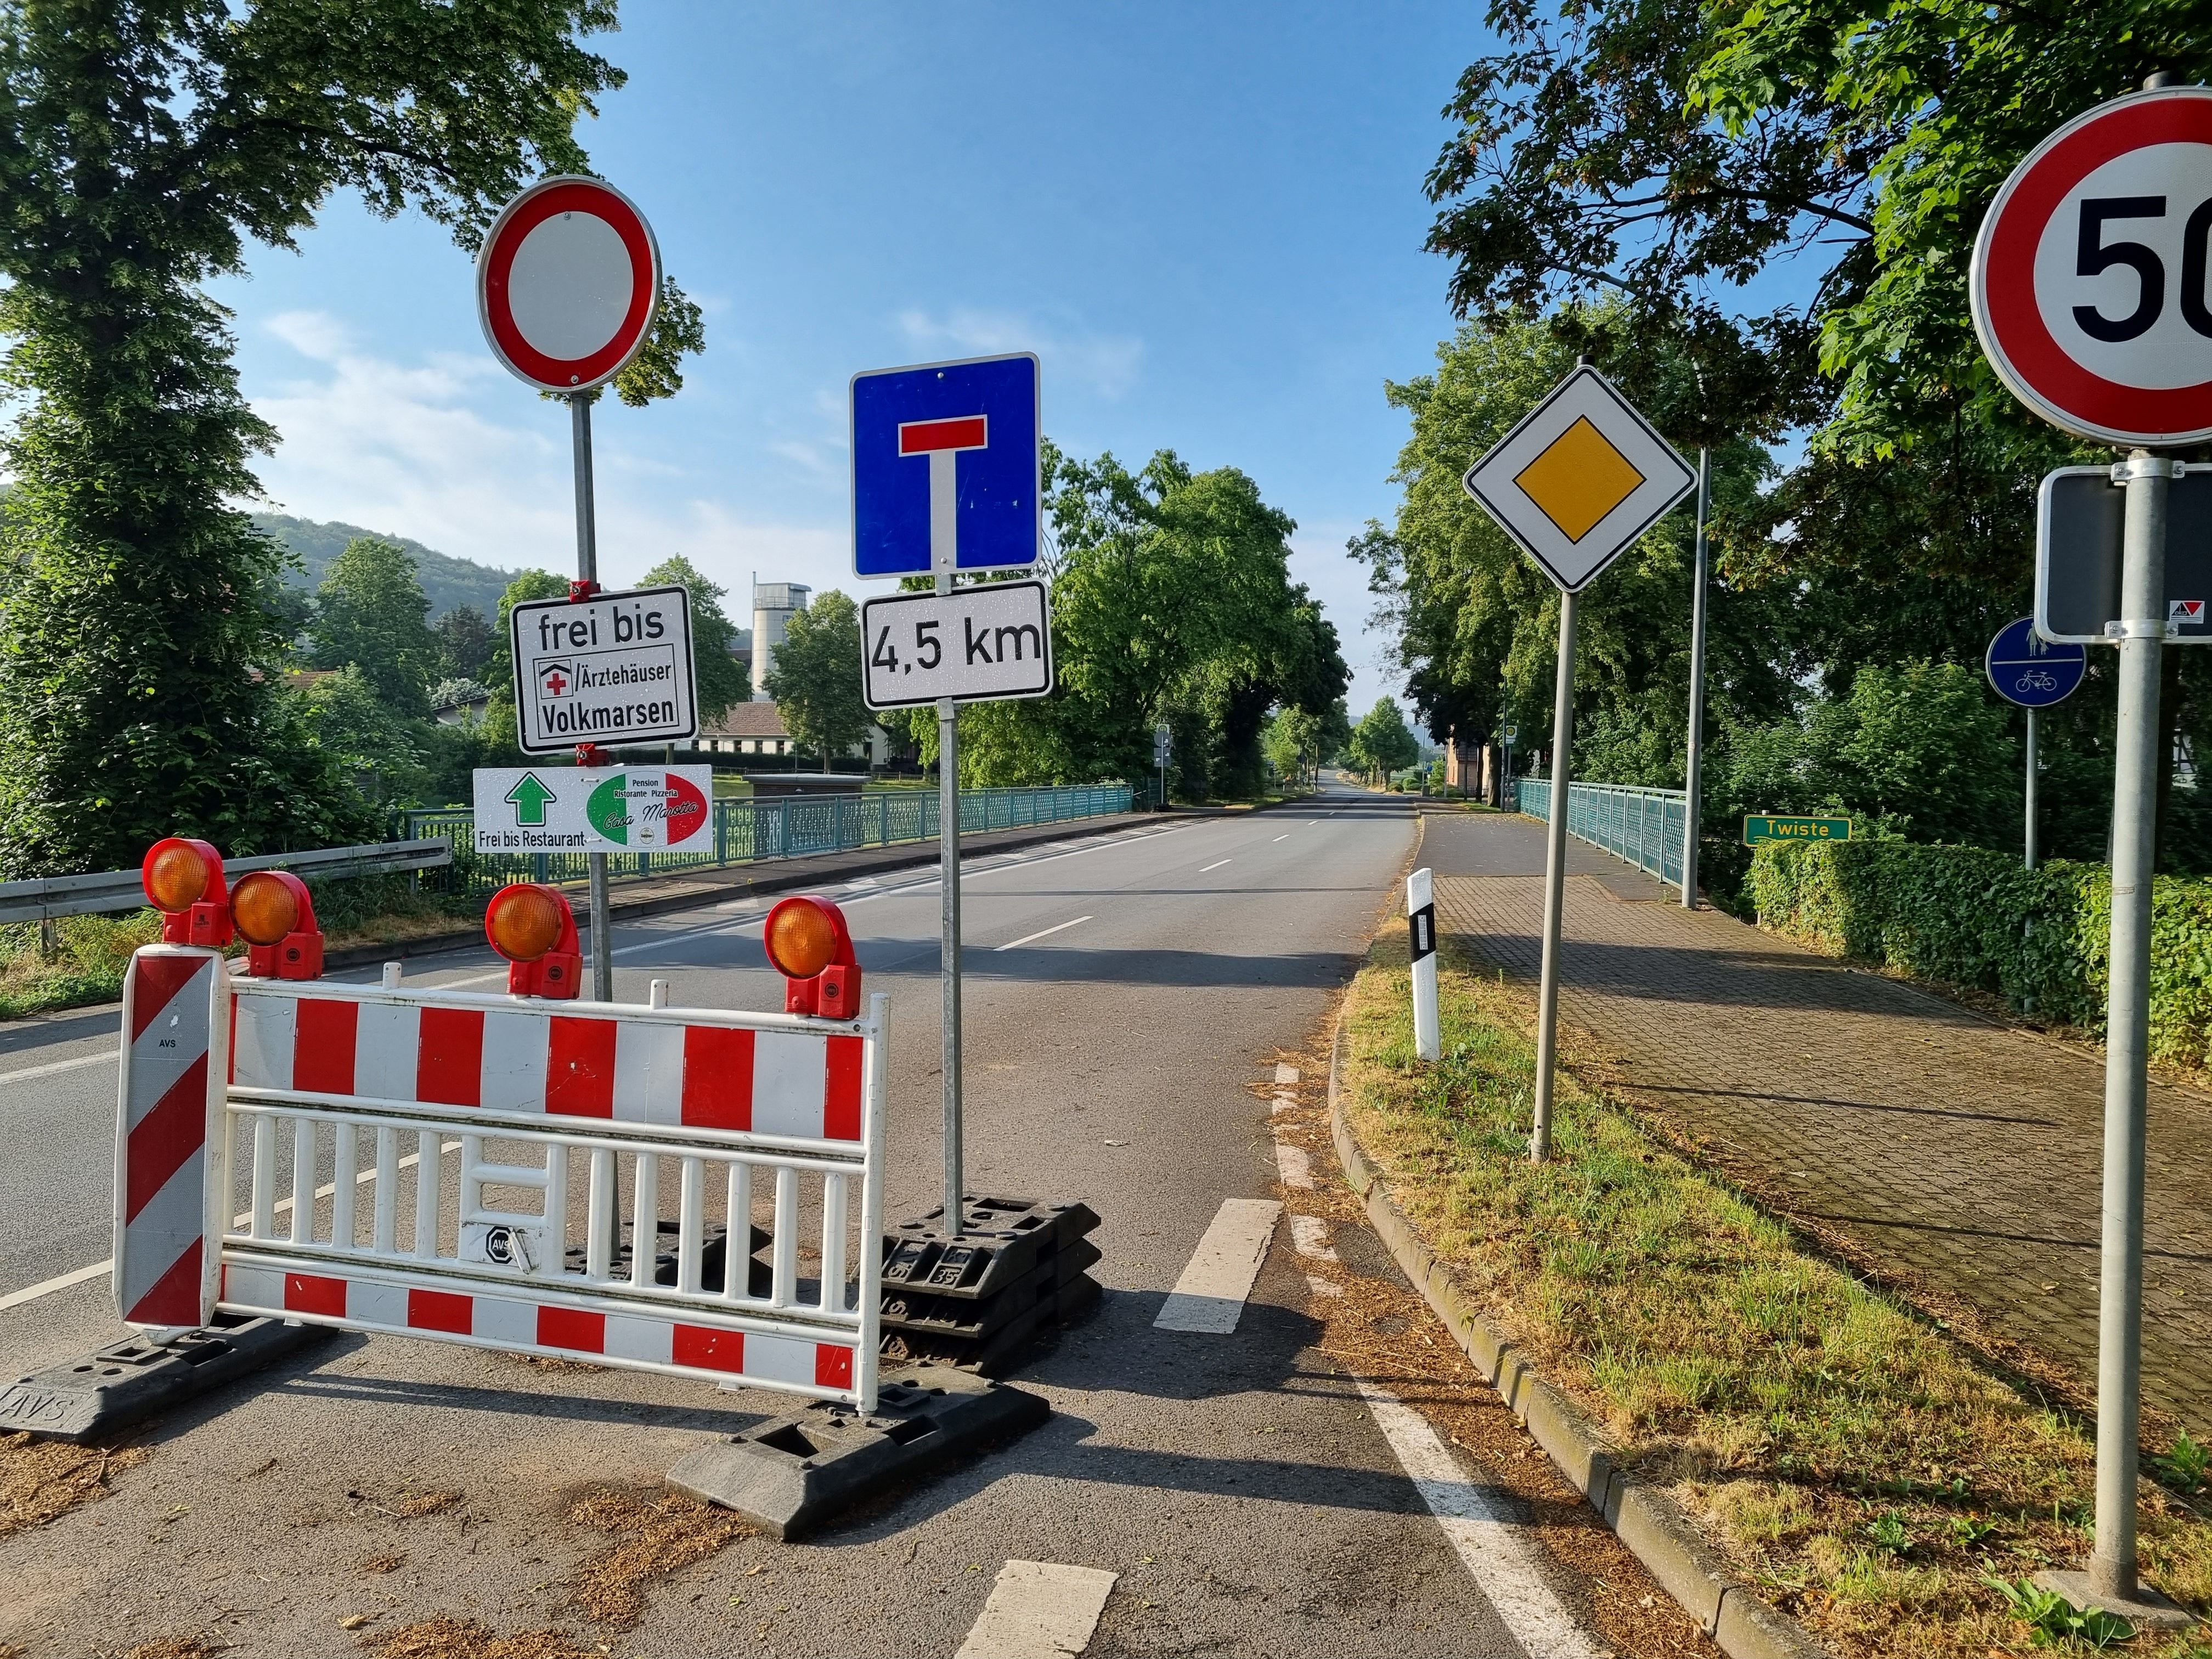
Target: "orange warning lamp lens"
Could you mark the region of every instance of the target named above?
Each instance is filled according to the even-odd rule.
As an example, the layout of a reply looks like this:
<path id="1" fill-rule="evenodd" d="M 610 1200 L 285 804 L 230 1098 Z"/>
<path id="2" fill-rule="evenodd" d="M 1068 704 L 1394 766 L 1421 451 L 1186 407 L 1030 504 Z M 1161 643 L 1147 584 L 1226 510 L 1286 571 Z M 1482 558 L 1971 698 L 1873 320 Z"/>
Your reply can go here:
<path id="1" fill-rule="evenodd" d="M 299 927 L 300 903 L 289 884 L 278 879 L 273 872 L 257 872 L 246 876 L 232 891 L 232 913 L 236 929 L 252 945 L 276 945 Z"/>
<path id="2" fill-rule="evenodd" d="M 504 889 L 493 898 L 487 917 L 487 932 L 494 948 L 514 963 L 532 963 L 547 955 L 560 940 L 568 915 L 562 899 L 544 887 L 532 884 L 518 884 Z"/>
<path id="3" fill-rule="evenodd" d="M 208 890 L 210 872 L 204 860 L 189 845 L 178 841 L 156 850 L 143 869 L 143 886 L 155 907 L 166 913 L 175 914 L 189 910 Z"/>
<path id="4" fill-rule="evenodd" d="M 821 906 L 810 900 L 802 898 L 781 902 L 769 915 L 763 940 L 772 964 L 789 979 L 813 979 L 832 963 L 837 951 L 836 927 Z"/>

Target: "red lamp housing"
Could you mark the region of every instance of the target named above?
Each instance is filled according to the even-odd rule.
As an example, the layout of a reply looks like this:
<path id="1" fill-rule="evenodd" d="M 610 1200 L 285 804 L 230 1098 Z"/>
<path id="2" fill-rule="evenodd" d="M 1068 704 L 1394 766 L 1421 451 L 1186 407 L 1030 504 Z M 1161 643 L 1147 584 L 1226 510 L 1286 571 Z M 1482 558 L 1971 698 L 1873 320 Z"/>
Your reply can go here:
<path id="1" fill-rule="evenodd" d="M 162 942 L 221 949 L 230 942 L 234 933 L 222 856 L 211 844 L 195 839 L 167 836 L 149 848 L 142 864 L 142 882 L 150 903 L 162 914 Z"/>
<path id="2" fill-rule="evenodd" d="M 509 962 L 508 994 L 563 1000 L 577 998 L 580 991 L 581 965 L 580 942 L 572 908 L 566 896 L 552 887 L 538 884 L 512 884 L 494 895 L 487 907 L 484 927 L 489 944 Z"/>
<path id="3" fill-rule="evenodd" d="M 796 896 L 781 900 L 768 913 L 763 939 L 770 963 L 787 977 L 787 1012 L 846 1020 L 859 1018 L 861 976 L 845 918 L 838 906 L 828 900 L 812 896 Z"/>
<path id="4" fill-rule="evenodd" d="M 247 973 L 252 976 L 295 980 L 316 979 L 323 969 L 324 940 L 315 917 L 308 889 L 301 879 L 289 872 L 265 870 L 248 873 L 230 893 L 230 912 L 237 932 L 248 941 Z"/>

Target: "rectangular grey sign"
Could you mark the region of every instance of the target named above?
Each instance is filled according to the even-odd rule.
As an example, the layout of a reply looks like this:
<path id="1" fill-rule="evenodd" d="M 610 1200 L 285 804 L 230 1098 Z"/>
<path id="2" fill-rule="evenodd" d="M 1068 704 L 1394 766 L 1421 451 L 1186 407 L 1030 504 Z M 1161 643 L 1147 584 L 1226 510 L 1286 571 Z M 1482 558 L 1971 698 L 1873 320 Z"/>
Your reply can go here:
<path id="1" fill-rule="evenodd" d="M 2084 643 L 2112 643 L 2104 628 L 2121 617 L 2122 540 L 2125 490 L 2112 482 L 2107 466 L 2057 468 L 2044 478 L 2038 495 L 2036 630 L 2047 639 Z M 2167 640 L 2174 643 L 2212 642 L 2212 470 L 2192 470 L 2168 484 L 2164 617 Z"/>

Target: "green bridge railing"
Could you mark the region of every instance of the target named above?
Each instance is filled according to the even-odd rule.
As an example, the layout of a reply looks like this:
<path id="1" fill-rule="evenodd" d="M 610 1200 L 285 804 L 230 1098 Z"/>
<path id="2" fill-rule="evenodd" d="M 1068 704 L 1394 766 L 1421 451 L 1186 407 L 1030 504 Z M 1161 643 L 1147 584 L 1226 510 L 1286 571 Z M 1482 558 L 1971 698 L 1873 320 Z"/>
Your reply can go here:
<path id="1" fill-rule="evenodd" d="M 1601 848 L 1668 882 L 1678 884 L 1681 879 L 1686 800 L 1685 791 L 1570 782 L 1567 832 Z M 1520 813 L 1548 823 L 1553 793 L 1548 780 L 1523 777 L 1516 781 Z"/>
<path id="2" fill-rule="evenodd" d="M 916 789 L 775 798 L 724 797 L 715 799 L 711 834 L 696 848 L 608 854 L 610 876 L 642 876 L 934 839 L 939 830 L 939 799 L 937 791 Z M 512 881 L 581 882 L 587 875 L 585 853 L 479 854 L 474 848 L 473 811 L 469 809 L 414 809 L 404 813 L 407 839 L 445 838 L 453 847 L 453 865 L 422 873 L 425 889 L 471 895 L 487 894 Z M 960 792 L 960 833 L 975 834 L 1127 812 L 1133 805 L 1127 785 L 970 790 Z"/>

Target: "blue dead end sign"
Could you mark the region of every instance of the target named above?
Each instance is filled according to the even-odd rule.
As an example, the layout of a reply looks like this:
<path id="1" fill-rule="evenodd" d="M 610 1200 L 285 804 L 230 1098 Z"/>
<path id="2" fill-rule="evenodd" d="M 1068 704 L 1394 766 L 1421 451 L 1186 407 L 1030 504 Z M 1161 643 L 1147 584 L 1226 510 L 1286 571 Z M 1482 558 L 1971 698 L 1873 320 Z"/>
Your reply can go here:
<path id="1" fill-rule="evenodd" d="M 1021 569 L 1037 562 L 1041 544 L 1041 434 L 1038 359 L 1031 353 L 857 374 L 850 385 L 854 572 L 862 578 L 892 578 L 941 572 Z"/>
<path id="2" fill-rule="evenodd" d="M 2086 672 L 2086 649 L 2080 643 L 2052 643 L 2034 633 L 2033 617 L 2024 617 L 2007 626 L 1993 638 L 1985 655 L 1985 672 L 1998 696 L 2018 706 L 2033 708 L 2049 707 L 2062 701 L 2079 686 Z"/>

